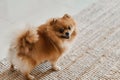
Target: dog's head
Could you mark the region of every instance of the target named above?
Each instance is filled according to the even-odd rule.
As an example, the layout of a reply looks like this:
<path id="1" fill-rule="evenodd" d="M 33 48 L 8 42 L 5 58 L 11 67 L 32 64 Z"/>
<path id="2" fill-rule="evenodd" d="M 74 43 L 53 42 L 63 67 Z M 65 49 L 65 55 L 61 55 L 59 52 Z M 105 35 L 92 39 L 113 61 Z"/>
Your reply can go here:
<path id="1" fill-rule="evenodd" d="M 70 15 L 66 14 L 64 16 L 60 18 L 55 18 L 57 19 L 53 18 L 53 19 L 49 21 L 49 25 L 50 25 L 48 29 L 53 32 L 56 33 L 54 34 L 60 38 L 65 39 L 70 39 L 71 38 L 71 34 L 75 31 L 76 28 L 74 19 L 70 16 Z"/>

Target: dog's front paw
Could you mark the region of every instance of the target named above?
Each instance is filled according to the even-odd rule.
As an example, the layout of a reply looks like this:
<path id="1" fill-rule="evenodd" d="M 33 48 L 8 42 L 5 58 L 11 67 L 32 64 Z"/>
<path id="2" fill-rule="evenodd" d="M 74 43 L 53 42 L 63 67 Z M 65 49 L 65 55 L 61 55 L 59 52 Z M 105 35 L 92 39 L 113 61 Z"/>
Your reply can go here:
<path id="1" fill-rule="evenodd" d="M 58 71 L 62 69 L 58 66 L 53 66 L 52 69 L 56 71 Z"/>

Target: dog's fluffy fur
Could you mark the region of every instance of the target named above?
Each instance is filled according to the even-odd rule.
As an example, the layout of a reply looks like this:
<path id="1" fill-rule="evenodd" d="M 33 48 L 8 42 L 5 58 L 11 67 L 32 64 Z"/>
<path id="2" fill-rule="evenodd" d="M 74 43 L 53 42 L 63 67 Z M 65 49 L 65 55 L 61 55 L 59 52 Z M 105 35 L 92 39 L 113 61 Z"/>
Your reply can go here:
<path id="1" fill-rule="evenodd" d="M 38 29 L 32 28 L 28 28 L 30 29 L 25 30 L 19 35 L 18 35 L 16 39 L 15 38 L 10 46 L 9 53 L 9 57 L 11 65 L 11 68 L 9 69 L 13 70 L 14 68 L 14 66 L 24 74 L 28 80 L 32 80 L 34 77 L 29 74 L 34 67 L 47 60 L 48 61 L 50 61 L 54 70 L 59 70 L 59 67 L 57 67 L 56 63 L 61 55 L 65 52 L 68 47 L 66 44 L 70 44 L 74 39 L 77 33 L 76 32 L 76 26 L 75 22 L 71 16 L 67 14 L 66 13 L 63 17 L 59 18 L 54 18 L 49 20 L 44 24 L 43 24 L 36 28 Z"/>

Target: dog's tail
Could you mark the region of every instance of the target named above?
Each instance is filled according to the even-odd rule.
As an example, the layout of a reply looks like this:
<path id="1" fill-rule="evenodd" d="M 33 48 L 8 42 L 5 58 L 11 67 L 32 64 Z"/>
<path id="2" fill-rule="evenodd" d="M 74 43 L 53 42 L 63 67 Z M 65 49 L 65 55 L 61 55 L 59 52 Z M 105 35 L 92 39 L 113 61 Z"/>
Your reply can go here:
<path id="1" fill-rule="evenodd" d="M 29 28 L 25 30 L 22 32 L 23 33 L 19 35 L 17 39 L 17 42 L 18 48 L 21 53 L 25 53 L 25 54 L 29 53 L 30 49 L 31 51 L 33 46 L 38 40 L 38 36 L 39 37 L 37 33 L 37 29 L 35 28 Z"/>

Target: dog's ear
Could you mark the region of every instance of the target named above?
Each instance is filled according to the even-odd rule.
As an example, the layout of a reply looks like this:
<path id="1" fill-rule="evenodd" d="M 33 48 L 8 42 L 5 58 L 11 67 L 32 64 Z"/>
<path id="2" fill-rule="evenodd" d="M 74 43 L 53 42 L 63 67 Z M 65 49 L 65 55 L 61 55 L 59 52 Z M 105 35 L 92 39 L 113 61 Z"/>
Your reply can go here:
<path id="1" fill-rule="evenodd" d="M 63 14 L 65 15 L 62 17 L 66 19 L 67 18 L 71 18 L 71 16 L 67 14 Z"/>
<path id="2" fill-rule="evenodd" d="M 54 18 L 50 21 L 50 25 L 53 25 L 57 23 L 57 20 L 58 19 Z"/>

